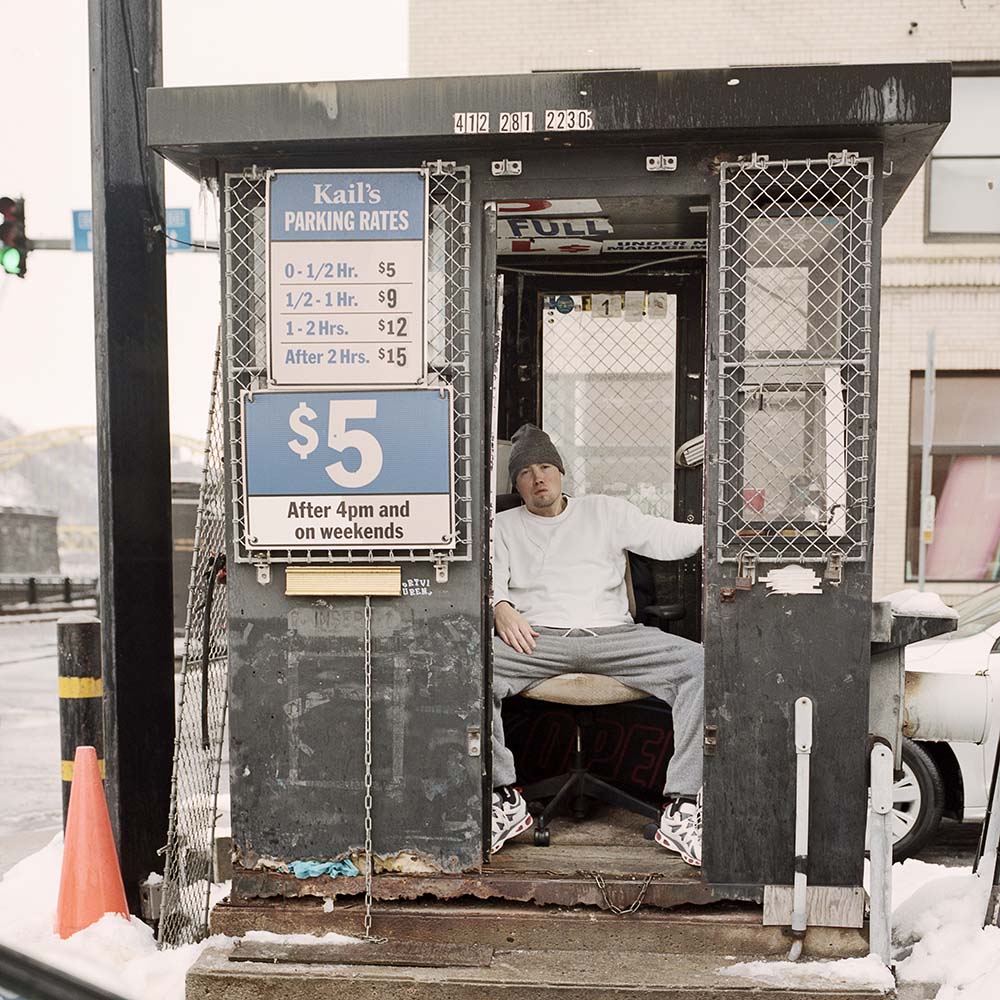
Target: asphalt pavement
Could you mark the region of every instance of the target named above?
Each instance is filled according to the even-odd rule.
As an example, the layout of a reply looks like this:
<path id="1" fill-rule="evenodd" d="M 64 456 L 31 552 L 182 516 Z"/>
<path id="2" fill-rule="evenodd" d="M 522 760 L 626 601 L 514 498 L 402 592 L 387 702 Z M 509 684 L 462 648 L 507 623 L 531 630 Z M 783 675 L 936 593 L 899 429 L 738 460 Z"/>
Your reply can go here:
<path id="1" fill-rule="evenodd" d="M 61 824 L 61 782 L 58 710 L 58 671 L 56 637 L 56 615 L 0 619 L 0 874 L 19 859 L 39 849 L 59 831 Z"/>

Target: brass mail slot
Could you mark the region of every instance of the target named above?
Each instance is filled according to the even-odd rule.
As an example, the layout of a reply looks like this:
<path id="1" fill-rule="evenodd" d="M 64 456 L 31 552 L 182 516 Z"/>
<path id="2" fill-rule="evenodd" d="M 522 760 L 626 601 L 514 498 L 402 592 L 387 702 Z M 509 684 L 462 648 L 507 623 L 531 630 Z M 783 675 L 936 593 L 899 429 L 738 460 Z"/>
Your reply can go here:
<path id="1" fill-rule="evenodd" d="M 286 596 L 401 596 L 401 568 L 397 566 L 287 566 L 285 575 L 286 585 L 285 592 Z"/>

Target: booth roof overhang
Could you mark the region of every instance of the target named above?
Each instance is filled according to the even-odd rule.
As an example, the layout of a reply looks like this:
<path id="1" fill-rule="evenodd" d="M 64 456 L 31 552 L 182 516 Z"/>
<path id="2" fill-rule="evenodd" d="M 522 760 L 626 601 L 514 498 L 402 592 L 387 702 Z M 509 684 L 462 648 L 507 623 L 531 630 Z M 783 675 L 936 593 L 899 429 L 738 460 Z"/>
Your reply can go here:
<path id="1" fill-rule="evenodd" d="M 688 70 L 547 72 L 538 74 L 166 88 L 148 90 L 148 144 L 195 179 L 215 175 L 222 161 L 291 166 L 297 159 L 315 165 L 318 155 L 379 142 L 381 148 L 420 150 L 424 157 L 459 159 L 463 151 L 503 154 L 507 150 L 628 143 L 720 143 L 720 153 L 768 152 L 767 143 L 813 140 L 848 146 L 852 140 L 881 142 L 892 172 L 884 182 L 884 213 L 887 217 L 950 120 L 951 70 L 949 63 L 752 67 Z M 455 135 L 454 115 L 459 112 L 490 112 L 494 130 L 502 112 L 534 111 L 534 132 Z M 545 109 L 592 109 L 593 131 L 541 131 Z"/>

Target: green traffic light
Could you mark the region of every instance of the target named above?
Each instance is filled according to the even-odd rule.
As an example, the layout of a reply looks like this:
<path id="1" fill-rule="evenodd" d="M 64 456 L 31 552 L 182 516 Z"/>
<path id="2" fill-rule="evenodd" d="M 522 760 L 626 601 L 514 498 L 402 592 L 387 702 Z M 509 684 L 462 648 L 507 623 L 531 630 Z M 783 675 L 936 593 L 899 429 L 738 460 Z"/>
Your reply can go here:
<path id="1" fill-rule="evenodd" d="M 0 265 L 6 273 L 15 275 L 19 275 L 21 271 L 21 253 L 19 249 L 15 247 L 6 247 L 0 253 Z"/>

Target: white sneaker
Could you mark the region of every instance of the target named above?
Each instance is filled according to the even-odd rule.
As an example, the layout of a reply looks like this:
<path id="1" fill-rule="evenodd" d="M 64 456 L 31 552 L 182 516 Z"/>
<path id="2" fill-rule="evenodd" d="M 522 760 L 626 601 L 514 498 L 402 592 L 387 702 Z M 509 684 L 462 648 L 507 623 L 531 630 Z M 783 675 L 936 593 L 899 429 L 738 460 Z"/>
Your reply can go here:
<path id="1" fill-rule="evenodd" d="M 494 790 L 492 802 L 492 836 L 491 853 L 497 853 L 507 841 L 533 826 L 533 819 L 519 790 L 513 786 L 503 786 Z"/>
<path id="2" fill-rule="evenodd" d="M 702 825 L 702 798 L 700 790 L 696 797 L 678 796 L 669 800 L 665 806 L 661 818 L 659 827 L 655 834 L 655 841 L 668 850 L 678 853 L 687 864 L 697 867 L 701 867 Z"/>

